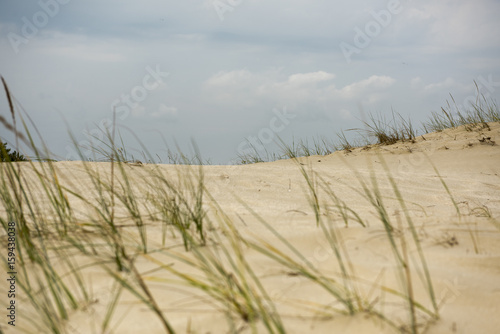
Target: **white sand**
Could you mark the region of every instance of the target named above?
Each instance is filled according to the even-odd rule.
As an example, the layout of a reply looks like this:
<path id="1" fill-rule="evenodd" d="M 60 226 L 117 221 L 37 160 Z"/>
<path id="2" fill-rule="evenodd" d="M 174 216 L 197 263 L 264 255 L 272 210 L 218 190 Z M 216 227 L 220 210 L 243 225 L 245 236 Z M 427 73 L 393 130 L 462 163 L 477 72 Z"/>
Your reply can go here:
<path id="1" fill-rule="evenodd" d="M 371 303 L 386 310 L 386 316 L 397 322 L 408 322 L 406 302 L 372 287 L 378 284 L 400 291 L 401 287 L 394 274 L 396 265 L 382 225 L 372 205 L 356 191 L 362 190 L 358 177 L 362 177 L 371 186 L 370 175 L 374 174 L 383 196 L 385 206 L 394 224 L 399 220 L 405 224 L 404 215 L 388 181 L 384 161 L 400 190 L 417 230 L 428 264 L 438 302 L 440 319 L 428 325 L 427 333 L 498 333 L 500 329 L 500 228 L 478 208 L 487 208 L 498 225 L 500 218 L 500 124 L 491 124 L 491 131 L 467 132 L 462 129 L 450 130 L 417 138 L 417 143 L 403 143 L 364 150 L 359 148 L 348 154 L 339 152 L 323 157 L 318 156 L 297 159 L 304 168 L 318 173 L 345 203 L 359 214 L 370 225 L 365 228 L 351 220 L 347 229 L 338 214 L 334 217 L 356 275 L 366 282 L 358 284 L 362 295 Z M 269 223 L 285 238 L 296 247 L 327 276 L 338 279 L 338 264 L 321 231 L 316 225 L 314 214 L 307 200 L 308 191 L 298 164 L 291 160 L 240 166 L 203 166 L 207 189 L 244 237 L 260 237 L 284 251 L 283 245 L 244 207 L 243 202 Z M 392 333 L 396 331 L 366 313 L 350 316 L 333 313 L 331 317 L 314 310 L 338 305 L 333 297 L 305 277 L 290 274 L 287 269 L 249 249 L 245 249 L 246 258 L 275 302 L 288 333 Z M 173 279 L 167 272 L 147 272 L 156 267 L 148 258 L 139 256 L 136 263 L 167 318 L 179 333 L 228 333 L 226 318 L 213 301 L 197 289 L 172 282 L 159 281 L 160 278 Z M 95 303 L 70 315 L 68 333 L 100 333 L 100 325 L 109 300 L 112 279 L 98 266 L 85 271 L 85 277 L 91 282 Z M 164 333 L 160 321 L 146 306 L 128 293 L 123 293 L 112 321 L 113 333 Z M 80 162 L 57 162 L 61 182 L 72 187 L 87 197 L 92 196 L 88 177 Z M 186 171 L 186 166 L 150 165 L 127 166 L 136 185 L 140 188 L 151 169 L 158 168 L 173 177 Z M 161 228 L 156 225 L 148 225 L 150 249 L 161 248 Z M 417 274 L 414 278 L 416 299 L 431 310 L 431 304 Z M 450 198 L 429 161 L 433 163 L 448 186 L 462 214 L 459 218 Z M 189 273 L 192 269 L 158 252 L 153 257 Z M 110 163 L 89 163 L 105 177 L 109 177 Z M 168 236 L 167 244 L 183 254 L 182 239 Z M 89 214 L 78 200 L 69 196 L 81 218 Z M 205 206 L 212 218 L 216 210 L 207 196 Z M 249 334 L 252 330 L 239 320 L 236 325 Z M 29 327 L 28 321 L 19 315 L 18 323 Z M 478 141 L 489 136 L 496 144 Z M 258 322 L 258 332 L 266 332 L 265 326 Z M 415 249 L 411 246 L 411 257 L 418 258 Z M 320 203 L 329 199 L 321 192 Z M 405 228 L 407 240 L 412 238 Z M 476 254 L 473 239 L 479 248 Z M 85 261 L 82 256 L 77 256 L 78 261 Z M 16 331 L 5 327 L 7 333 Z"/>

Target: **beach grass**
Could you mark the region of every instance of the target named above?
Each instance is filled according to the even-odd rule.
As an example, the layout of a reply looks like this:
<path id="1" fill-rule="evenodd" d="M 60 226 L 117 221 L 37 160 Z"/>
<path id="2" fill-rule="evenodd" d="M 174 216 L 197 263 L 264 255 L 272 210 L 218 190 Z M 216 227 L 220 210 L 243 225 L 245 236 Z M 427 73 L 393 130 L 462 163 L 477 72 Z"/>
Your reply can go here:
<path id="1" fill-rule="evenodd" d="M 361 313 L 377 318 L 398 333 L 420 333 L 440 315 L 433 279 L 406 200 L 384 159 L 380 156 L 386 182 L 390 184 L 390 194 L 383 193 L 374 172 L 367 179 L 351 166 L 352 173 L 357 175 L 359 185 L 350 185 L 372 208 L 378 220 L 369 222 L 332 187 L 327 177 L 319 174 L 309 165 L 301 164 L 298 157 L 329 154 L 339 149 L 349 152 L 354 148 L 341 131 L 339 135 L 340 143 L 335 144 L 324 138 L 287 143 L 279 139 L 280 154 L 262 153 L 256 147 L 239 157 L 241 165 L 285 158 L 291 158 L 304 178 L 304 194 L 315 217 L 311 228 L 321 231 L 321 239 L 329 249 L 335 274 L 322 271 L 295 245 L 281 234 L 252 207 L 241 201 L 247 212 L 273 236 L 273 240 L 241 233 L 233 217 L 219 206 L 206 183 L 202 160 L 198 152 L 191 158 L 181 153 L 168 155 L 178 166 L 171 172 L 141 164 L 133 165 L 135 159 L 128 153 L 115 125 L 91 148 L 99 158 L 109 162 L 103 169 L 88 163 L 74 139 L 75 148 L 81 155 L 80 172 L 86 179 L 87 194 L 79 193 L 77 183 L 62 175 L 40 137 L 35 138 L 28 124 L 36 128 L 27 115 L 14 107 L 12 95 L 2 77 L 12 120 L 0 119 L 3 125 L 35 153 L 29 161 L 0 163 L 0 222 L 3 228 L 0 243 L 6 244 L 9 222 L 15 222 L 17 227 L 17 259 L 19 296 L 26 305 L 20 314 L 28 322 L 19 327 L 25 332 L 69 333 L 72 316 L 97 304 L 89 274 L 95 270 L 112 282 L 110 297 L 102 299 L 106 309 L 96 321 L 100 332 L 106 333 L 119 323 L 118 308 L 126 293 L 151 312 L 166 333 L 182 332 L 166 310 L 168 303 L 157 297 L 154 289 L 173 290 L 182 289 L 198 302 L 224 315 L 228 332 L 238 333 L 243 328 L 252 332 L 287 333 L 287 325 L 279 306 L 283 301 L 274 299 L 254 263 L 245 256 L 250 250 L 324 291 L 332 300 L 332 304 L 315 306 L 310 312 L 314 315 L 321 310 L 321 314 L 351 316 Z M 343 239 L 339 224 L 344 227 L 378 225 L 383 227 L 385 240 L 391 251 L 400 287 L 386 286 L 359 276 Z M 440 131 L 448 127 L 464 126 L 468 131 L 486 127 L 489 122 L 500 122 L 498 106 L 483 99 L 470 109 L 452 116 L 449 110 L 442 109 L 443 114 L 433 114 L 430 121 L 424 124 L 425 131 Z M 390 120 L 372 114 L 358 132 L 375 140 L 375 146 L 415 141 L 417 133 L 411 121 L 394 112 Z M 392 318 L 373 291 L 404 302 L 405 320 Z M 434 166 L 436 174 L 460 217 L 461 213 L 449 187 Z M 151 231 L 155 225 L 162 228 L 161 242 L 151 241 Z M 395 199 L 398 206 L 396 216 L 388 213 L 387 198 Z M 417 284 L 424 286 L 427 298 L 418 301 L 414 291 Z M 477 207 L 477 211 L 490 216 L 494 225 L 500 226 L 487 207 Z M 469 230 L 476 252 L 479 243 L 477 234 Z M 144 147 L 143 160 L 154 161 Z M 137 262 L 146 263 L 152 269 L 144 270 Z M 5 266 L 9 261 L 2 252 L 0 257 Z M 135 182 L 139 174 L 142 183 Z"/>

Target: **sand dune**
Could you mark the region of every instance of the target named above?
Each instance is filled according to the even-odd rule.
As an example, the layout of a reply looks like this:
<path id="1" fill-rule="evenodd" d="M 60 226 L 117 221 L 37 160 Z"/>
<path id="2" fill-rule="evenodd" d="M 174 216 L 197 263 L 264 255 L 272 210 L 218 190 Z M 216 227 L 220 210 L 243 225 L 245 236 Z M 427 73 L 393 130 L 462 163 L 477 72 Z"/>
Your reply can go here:
<path id="1" fill-rule="evenodd" d="M 432 304 L 421 278 L 422 273 L 417 250 L 406 222 L 405 213 L 388 177 L 392 177 L 404 200 L 407 213 L 414 223 L 429 270 L 439 310 L 439 319 L 434 320 L 421 311 L 416 315 L 420 333 L 498 333 L 500 326 L 500 220 L 500 124 L 492 122 L 490 130 L 468 132 L 461 128 L 420 136 L 415 142 L 355 149 L 351 152 L 240 166 L 203 166 L 205 186 L 212 198 L 205 196 L 203 206 L 214 225 L 206 230 L 208 249 L 219 250 L 218 243 L 230 244 L 230 240 L 216 239 L 231 232 L 219 225 L 222 211 L 242 237 L 255 243 L 266 242 L 299 261 L 257 217 L 261 217 L 290 243 L 326 277 L 342 281 L 339 265 L 325 235 L 316 224 L 315 213 L 307 199 L 310 193 L 301 170 L 316 176 L 322 219 L 331 221 L 344 248 L 344 256 L 359 295 L 364 301 L 364 311 L 351 315 L 334 312 L 331 308 L 342 309 L 342 305 L 313 280 L 280 264 L 245 244 L 240 245 L 246 260 L 272 300 L 287 333 L 393 333 L 404 329 L 410 321 L 407 302 L 384 287 L 403 292 L 403 287 L 396 274 L 398 266 L 390 247 L 386 233 L 374 206 L 365 198 L 360 181 L 364 181 L 371 190 L 375 179 L 383 199 L 383 204 L 397 233 L 398 244 L 404 234 L 412 271 L 414 299 L 428 310 L 432 310 Z M 150 217 L 146 219 L 148 255 L 136 254 L 135 264 L 167 319 L 178 333 L 224 333 L 232 331 L 221 304 L 201 290 L 191 286 L 167 270 L 158 269 L 158 261 L 190 275 L 202 275 L 196 269 L 169 256 L 168 251 L 191 256 L 184 251 L 181 236 L 167 229 L 164 245 L 162 226 Z M 115 280 L 98 264 L 81 270 L 92 296 L 89 306 L 70 312 L 66 327 L 69 333 L 101 333 L 101 324 L 111 299 Z M 81 162 L 56 162 L 55 166 L 59 182 L 84 198 L 68 194 L 75 221 L 81 224 L 78 236 L 98 240 L 95 227 L 85 224 L 93 214 L 85 200 L 92 201 L 96 194 L 90 174 Z M 122 333 L 164 333 L 165 329 L 155 314 L 128 291 L 123 291 L 107 332 Z M 146 204 L 151 202 L 154 195 L 147 180 L 154 181 L 151 175 L 158 172 L 182 186 L 187 175 L 198 173 L 195 167 L 145 164 L 141 166 L 124 166 L 140 201 L 139 210 L 146 217 Z M 351 214 L 347 227 L 322 185 L 330 188 L 367 226 L 363 227 Z M 16 329 L 23 328 L 34 333 L 35 329 L 27 318 L 36 319 L 37 314 L 26 300 L 18 312 Z M 126 219 L 127 211 L 119 202 L 115 213 L 123 234 L 138 239 L 133 219 Z M 110 163 L 84 163 L 104 180 L 110 180 Z M 99 258 L 72 250 L 65 256 L 73 256 L 76 264 L 93 263 Z M 243 333 L 252 333 L 252 325 L 235 317 L 233 330 Z M 25 177 L 37 184 L 33 166 L 28 163 L 19 163 Z M 40 211 L 51 205 L 42 188 L 34 186 L 32 192 L 39 192 Z M 400 327 L 395 329 L 369 311 L 375 308 Z M 253 330 L 260 333 L 269 332 L 259 318 Z M 460 216 L 442 182 L 447 185 L 460 211 Z M 2 320 L 2 329 L 8 333 L 16 332 Z M 135 253 L 138 247 L 127 242 L 129 253 Z M 118 273 L 125 278 L 130 278 L 130 273 Z M 19 304 L 23 298 L 23 292 L 19 292 Z M 0 289 L 5 290 L 4 279 Z"/>

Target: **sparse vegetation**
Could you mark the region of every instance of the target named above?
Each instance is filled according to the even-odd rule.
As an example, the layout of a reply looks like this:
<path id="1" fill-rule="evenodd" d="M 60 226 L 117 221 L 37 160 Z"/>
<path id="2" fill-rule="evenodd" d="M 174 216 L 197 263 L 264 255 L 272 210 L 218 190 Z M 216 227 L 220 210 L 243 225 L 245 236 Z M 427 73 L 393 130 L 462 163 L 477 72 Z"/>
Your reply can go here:
<path id="1" fill-rule="evenodd" d="M 382 115 L 368 114 L 368 120 L 362 120 L 364 127 L 346 130 L 357 132 L 361 137 L 349 140 L 343 130 L 337 133 L 337 143 L 330 142 L 324 138 L 312 140 L 314 146 L 310 147 L 307 140 L 302 140 L 297 143 L 293 140 L 291 145 L 285 143 L 279 137 L 277 143 L 280 150 L 280 154 L 272 154 L 262 145 L 266 153 L 265 156 L 260 155 L 257 150 L 248 153 L 244 156 L 240 156 L 238 163 L 243 164 L 272 161 L 287 158 L 293 158 L 314 155 L 326 155 L 338 150 L 349 154 L 357 147 L 371 148 L 371 145 L 389 145 L 397 143 L 415 143 L 419 134 L 410 118 L 407 119 L 393 110 L 390 119 Z M 451 95 L 452 105 L 448 100 L 446 108 L 441 108 L 441 112 L 432 112 L 429 120 L 420 124 L 425 134 L 463 126 L 468 131 L 476 131 L 489 130 L 488 122 L 500 122 L 500 110 L 496 102 L 488 99 L 479 93 L 479 88 L 476 103 L 460 108 Z M 478 140 L 484 144 L 495 145 L 495 141 L 485 136 Z M 411 147 L 407 147 L 407 152 L 412 153 Z"/>
<path id="2" fill-rule="evenodd" d="M 426 133 L 440 131 L 450 128 L 455 128 L 459 126 L 464 126 L 467 131 L 489 129 L 488 122 L 500 122 L 500 112 L 497 103 L 488 99 L 480 93 L 476 82 L 477 96 L 476 101 L 469 106 L 458 106 L 452 95 L 450 95 L 451 101 L 447 101 L 447 106 L 441 108 L 441 112 L 432 112 L 430 119 L 422 124 Z"/>
<path id="3" fill-rule="evenodd" d="M 304 179 L 305 191 L 317 228 L 331 255 L 333 270 L 326 272 L 319 269 L 299 247 L 283 237 L 273 225 L 258 215 L 252 207 L 241 201 L 248 213 L 275 237 L 272 241 L 240 232 L 233 215 L 223 211 L 206 186 L 201 160 L 197 152 L 194 158 L 168 153 L 180 166 L 168 171 L 150 166 L 130 166 L 130 157 L 121 138 L 117 141 L 114 126 L 92 150 L 111 163 L 97 167 L 84 161 L 80 148 L 76 147 L 82 158 L 78 173 L 85 181 L 85 194 L 50 159 L 45 163 L 0 164 L 0 222 L 3 228 L 0 243 L 5 245 L 8 222 L 17 223 L 17 281 L 24 306 L 19 312 L 32 323 L 23 327 L 26 332 L 69 333 L 68 325 L 74 315 L 98 303 L 90 278 L 92 273 L 106 276 L 113 284 L 110 295 L 100 300 L 106 311 L 96 319 L 96 332 L 109 332 L 114 323 L 118 306 L 125 294 L 151 311 L 167 333 L 177 332 L 163 301 L 153 290 L 179 290 L 199 303 L 224 314 L 227 322 L 227 330 L 235 333 L 247 328 L 253 332 L 284 333 L 288 330 L 277 305 L 284 302 L 274 299 L 264 281 L 246 255 L 251 250 L 287 273 L 306 280 L 327 294 L 330 302 L 323 305 L 303 300 L 301 307 L 314 315 L 352 315 L 363 313 L 374 317 L 401 333 L 419 333 L 431 322 L 439 318 L 438 303 L 432 278 L 417 230 L 404 197 L 383 158 L 379 159 L 383 167 L 385 180 L 391 187 L 383 192 L 374 173 L 367 178 L 351 167 L 360 185 L 348 185 L 371 206 L 379 225 L 383 227 L 384 237 L 391 252 L 401 288 L 386 286 L 377 281 L 369 283 L 369 288 L 353 266 L 337 220 L 346 227 L 357 225 L 365 227 L 370 223 L 352 206 L 348 205 L 327 178 L 298 162 L 297 157 L 328 154 L 337 149 L 348 152 L 354 149 L 342 131 L 338 147 L 324 138 L 313 140 L 311 148 L 306 140 L 288 146 L 280 139 L 281 155 L 261 154 L 257 148 L 240 156 L 240 163 L 256 163 L 285 157 L 294 159 Z M 373 138 L 380 145 L 414 141 L 417 135 L 411 121 L 393 112 L 391 121 L 371 115 L 358 132 Z M 463 125 L 469 130 L 500 119 L 497 106 L 477 104 L 471 113 L 459 113 L 456 119 L 443 109 L 444 117 L 435 114 L 425 129 L 434 130 Z M 1 144 L 2 161 L 22 161 L 25 157 Z M 23 137 L 35 151 L 34 160 L 46 160 L 46 150 L 36 150 L 35 141 L 29 132 Z M 485 206 L 476 206 L 469 213 L 492 219 L 492 212 Z M 449 188 L 436 169 L 436 174 L 460 217 L 461 213 Z M 407 311 L 408 319 L 392 318 L 386 310 L 392 307 Z M 151 229 L 161 225 L 161 241 L 151 239 Z M 426 300 L 416 300 L 416 286 L 424 288 Z M 390 295 L 391 303 L 380 301 L 377 293 Z M 477 252 L 477 233 L 469 232 Z M 154 161 L 145 149 L 143 160 Z M 3 251 L 0 257 L 5 265 L 8 261 Z M 454 236 L 446 243 L 458 245 Z M 10 104 L 13 122 L 15 118 L 14 106 Z M 7 97 L 11 102 L 11 96 L 4 81 Z M 9 129 L 19 136 L 13 124 Z M 139 262 L 149 268 L 143 272 Z M 394 201 L 387 205 L 388 197 Z M 397 213 L 390 215 L 389 208 Z"/>
<path id="4" fill-rule="evenodd" d="M 354 129 L 361 133 L 376 139 L 376 144 L 385 145 L 390 145 L 399 142 L 414 141 L 417 135 L 410 119 L 406 120 L 399 114 L 392 111 L 392 120 L 387 120 L 383 115 L 374 116 L 373 114 L 369 114 L 369 121 L 363 121 L 365 128 L 363 129 Z"/>

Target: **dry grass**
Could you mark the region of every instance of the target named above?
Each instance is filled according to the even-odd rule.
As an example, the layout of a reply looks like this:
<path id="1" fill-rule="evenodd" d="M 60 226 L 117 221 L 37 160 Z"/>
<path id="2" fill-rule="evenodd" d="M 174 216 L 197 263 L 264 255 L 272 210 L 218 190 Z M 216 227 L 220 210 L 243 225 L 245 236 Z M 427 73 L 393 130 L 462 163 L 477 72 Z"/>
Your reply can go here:
<path id="1" fill-rule="evenodd" d="M 322 313 L 351 315 L 362 313 L 373 315 L 400 332 L 420 333 L 422 327 L 439 317 L 432 278 L 405 200 L 386 164 L 385 176 L 391 187 L 392 197 L 397 199 L 399 216 L 394 220 L 389 214 L 385 201 L 388 195 L 382 194 L 375 175 L 367 179 L 358 174 L 359 186 L 353 187 L 372 207 L 385 231 L 385 238 L 392 252 L 402 290 L 373 282 L 371 287 L 405 302 L 408 319 L 402 322 L 387 315 L 382 307 L 374 307 L 375 300 L 362 292 L 361 284 L 337 227 L 332 210 L 340 216 L 346 227 L 350 224 L 368 225 L 354 209 L 348 206 L 323 177 L 307 167 L 297 164 L 307 185 L 305 194 L 314 213 L 316 225 L 334 255 L 340 273 L 336 277 L 318 270 L 297 247 L 277 232 L 270 223 L 257 215 L 254 209 L 243 203 L 247 210 L 275 237 L 274 242 L 242 235 L 233 222 L 216 203 L 206 187 L 200 157 L 198 166 L 187 166 L 174 178 L 155 169 L 147 169 L 142 187 L 134 183 L 129 158 L 123 146 L 115 143 L 116 134 L 114 128 L 94 150 L 111 161 L 108 172 L 99 172 L 83 161 L 81 166 L 89 180 L 87 185 L 92 196 L 84 196 L 68 183 L 63 183 L 54 162 L 36 163 L 31 161 L 23 165 L 12 163 L 0 163 L 0 222 L 5 232 L 9 222 L 16 222 L 18 229 L 18 284 L 22 292 L 19 297 L 26 306 L 20 311 L 31 324 L 23 328 L 27 333 L 36 329 L 46 333 L 70 333 L 68 323 L 72 315 L 89 307 L 95 302 L 92 284 L 84 276 L 89 268 L 99 268 L 114 283 L 111 296 L 107 301 L 106 311 L 97 324 L 101 332 L 108 332 L 115 321 L 115 313 L 125 290 L 151 311 L 168 334 L 176 332 L 162 301 L 157 299 L 152 289 L 151 280 L 167 289 L 188 289 L 199 298 L 199 303 L 212 305 L 226 316 L 228 331 L 238 332 L 242 323 L 256 333 L 260 327 L 271 333 L 286 333 L 286 326 L 279 311 L 252 263 L 245 256 L 247 249 L 252 249 L 289 272 L 302 277 L 324 290 L 339 307 L 321 305 Z M 371 116 L 364 130 L 357 130 L 376 138 L 378 144 L 389 144 L 399 141 L 413 141 L 417 135 L 411 123 L 395 113 L 389 122 Z M 20 113 L 15 110 L 8 87 L 2 78 L 13 121 L 0 120 L 17 138 L 33 148 L 36 158 L 47 157 L 47 149 L 37 149 L 33 138 Z M 287 146 L 281 140 L 282 156 L 294 159 L 301 155 L 326 154 L 332 151 L 331 143 L 324 139 L 317 139 L 311 149 L 307 141 Z M 473 118 L 478 124 L 492 117 L 498 119 L 498 111 L 477 106 Z M 148 237 L 149 224 L 163 226 L 162 245 L 151 243 Z M 417 281 L 426 288 L 427 301 L 416 300 L 414 288 Z M 241 157 L 241 163 L 252 163 L 266 160 L 257 153 Z M 84 217 L 76 214 L 73 201 L 80 201 L 86 208 Z M 436 169 L 437 174 L 459 214 L 458 207 L 447 185 Z M 154 268 L 142 273 L 137 264 L 138 258 Z M 346 150 L 353 149 L 342 132 L 340 148 Z M 207 198 L 217 215 L 209 216 L 206 210 Z M 409 248 L 416 248 L 416 259 L 409 261 Z M 175 248 L 176 236 L 182 237 L 182 249 Z M 17 129 L 17 120 L 22 122 L 26 135 Z M 488 209 L 474 208 L 476 213 L 489 214 Z M 182 265 L 183 270 L 171 265 L 171 261 Z M 0 257 L 5 264 L 7 259 L 2 251 Z M 193 162 L 181 154 L 184 163 Z M 5 233 L 0 238 L 2 245 L 6 240 Z M 130 222 L 130 226 L 123 226 L 122 221 Z M 48 204 L 42 204 L 41 198 L 47 199 Z"/>

